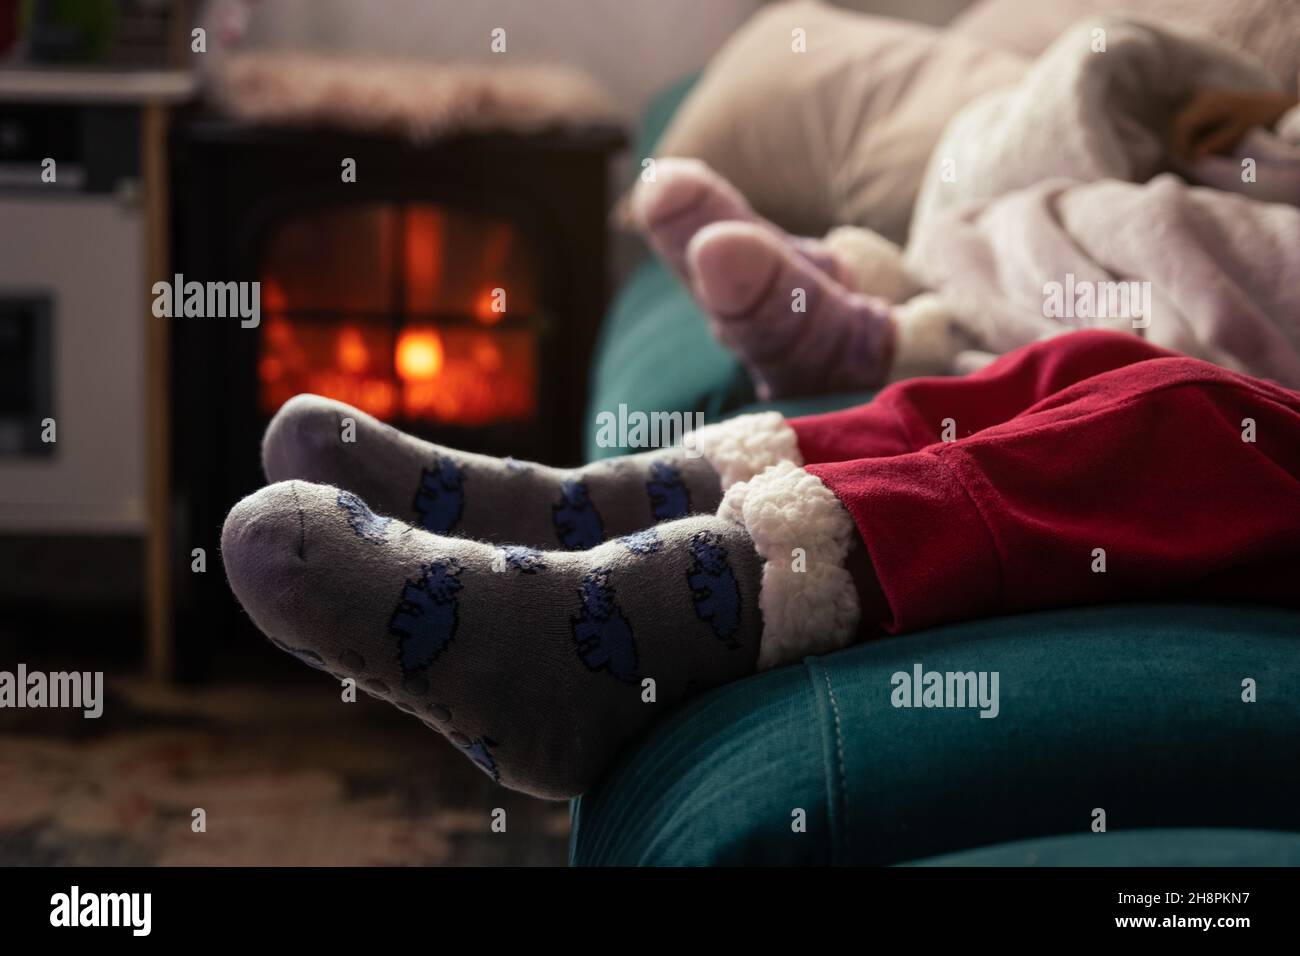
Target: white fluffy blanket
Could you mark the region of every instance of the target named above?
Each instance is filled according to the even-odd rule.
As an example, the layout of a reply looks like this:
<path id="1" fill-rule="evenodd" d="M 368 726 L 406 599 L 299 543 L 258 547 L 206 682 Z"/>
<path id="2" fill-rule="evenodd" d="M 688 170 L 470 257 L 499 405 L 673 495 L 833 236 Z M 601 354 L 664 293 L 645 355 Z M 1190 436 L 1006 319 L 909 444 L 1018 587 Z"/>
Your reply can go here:
<path id="1" fill-rule="evenodd" d="M 1275 90 L 1277 81 L 1255 62 L 1209 41 L 1118 18 L 1098 18 L 1067 30 L 1016 86 L 986 94 L 954 117 L 932 156 L 915 212 L 907 254 L 907 266 L 923 286 L 939 292 L 960 316 L 958 331 L 945 345 L 953 371 L 967 370 L 987 357 L 1068 329 L 1099 325 L 1129 329 L 1161 345 L 1300 388 L 1300 162 L 1300 151 L 1275 134 L 1259 131 L 1246 138 L 1232 159 L 1212 158 L 1184 168 L 1169 149 L 1167 132 L 1176 109 L 1197 89 Z M 1135 296 L 1116 311 L 1116 292 Z"/>

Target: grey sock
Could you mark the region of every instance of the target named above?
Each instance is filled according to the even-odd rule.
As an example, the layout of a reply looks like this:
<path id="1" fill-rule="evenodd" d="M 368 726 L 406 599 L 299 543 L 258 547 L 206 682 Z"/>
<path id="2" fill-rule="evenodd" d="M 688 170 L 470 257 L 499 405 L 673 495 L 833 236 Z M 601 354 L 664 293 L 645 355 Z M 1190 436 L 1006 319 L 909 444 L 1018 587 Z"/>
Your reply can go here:
<path id="1" fill-rule="evenodd" d="M 759 599 L 761 561 L 744 529 L 715 516 L 698 516 L 667 523 L 583 552 L 545 551 L 438 536 L 375 514 L 352 492 L 300 481 L 273 484 L 238 503 L 225 521 L 221 548 L 230 584 L 249 615 L 274 643 L 310 663 L 395 704 L 444 734 L 486 772 L 507 786 L 544 797 L 565 798 L 582 792 L 594 782 L 626 741 L 688 694 L 753 673 L 761 634 Z"/>
<path id="2" fill-rule="evenodd" d="M 434 533 L 455 534 L 492 542 L 574 550 L 589 548 L 607 539 L 690 514 L 715 512 L 723 493 L 718 475 L 703 458 L 688 458 L 681 448 L 658 450 L 600 462 L 570 470 L 456 451 L 411 437 L 347 405 L 313 395 L 300 395 L 285 404 L 272 420 L 263 443 L 263 467 L 270 482 L 297 479 L 333 485 L 355 492 L 382 514 L 397 516 Z M 348 441 L 344 440 L 344 419 L 355 422 Z"/>

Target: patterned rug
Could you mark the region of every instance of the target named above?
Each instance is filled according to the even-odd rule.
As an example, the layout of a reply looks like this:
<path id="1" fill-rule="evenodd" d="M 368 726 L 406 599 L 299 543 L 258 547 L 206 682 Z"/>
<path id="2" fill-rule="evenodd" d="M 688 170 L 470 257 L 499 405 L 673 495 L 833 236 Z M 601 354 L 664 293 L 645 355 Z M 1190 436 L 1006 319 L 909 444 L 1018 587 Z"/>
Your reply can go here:
<path id="1" fill-rule="evenodd" d="M 388 705 L 363 697 L 345 705 L 331 681 L 217 684 L 197 688 L 162 688 L 137 679 L 109 677 L 104 715 L 97 720 L 83 719 L 78 711 L 0 710 L 0 865 L 563 865 L 569 824 L 566 804 L 540 802 L 496 786 L 442 738 Z M 505 809 L 505 833 L 492 832 L 493 810 Z M 204 810 L 207 832 L 193 832 L 194 809 Z"/>

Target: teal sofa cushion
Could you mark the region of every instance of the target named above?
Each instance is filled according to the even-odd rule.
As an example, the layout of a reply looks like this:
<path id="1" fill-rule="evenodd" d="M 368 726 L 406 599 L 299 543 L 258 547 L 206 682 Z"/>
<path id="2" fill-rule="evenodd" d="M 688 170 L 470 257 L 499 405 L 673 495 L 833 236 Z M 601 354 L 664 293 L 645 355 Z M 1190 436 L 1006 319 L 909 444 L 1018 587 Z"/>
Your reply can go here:
<path id="1" fill-rule="evenodd" d="M 574 804 L 571 855 L 575 864 L 896 864 L 1027 839 L 1079 834 L 1101 841 L 1119 833 L 1159 828 L 1246 828 L 1300 832 L 1300 612 L 1249 606 L 1150 604 L 1072 609 L 964 623 L 903 637 L 878 640 L 748 678 L 701 695 L 658 724 L 598 786 Z M 976 709 L 894 707 L 891 677 L 920 663 L 925 670 L 998 672 L 999 713 L 982 719 Z M 1106 833 L 1091 833 L 1095 809 L 1105 810 Z M 1243 702 L 1243 680 L 1256 682 L 1258 701 Z M 807 818 L 804 833 L 791 828 L 798 810 Z"/>
<path id="2" fill-rule="evenodd" d="M 692 73 L 669 85 L 652 98 L 642 115 L 635 139 L 636 156 L 651 157 L 673 117 L 699 79 L 700 73 Z"/>

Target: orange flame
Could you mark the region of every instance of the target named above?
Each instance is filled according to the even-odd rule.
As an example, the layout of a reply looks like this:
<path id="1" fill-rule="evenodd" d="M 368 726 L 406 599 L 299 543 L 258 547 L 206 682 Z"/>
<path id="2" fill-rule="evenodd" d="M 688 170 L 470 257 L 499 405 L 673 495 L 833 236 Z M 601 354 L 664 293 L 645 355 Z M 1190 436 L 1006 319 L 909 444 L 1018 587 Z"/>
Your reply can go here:
<path id="1" fill-rule="evenodd" d="M 443 347 L 441 338 L 436 330 L 425 328 L 411 328 L 401 331 L 395 350 L 395 364 L 399 376 L 405 381 L 425 381 L 435 378 L 443 367 Z"/>
<path id="2" fill-rule="evenodd" d="M 364 372 L 369 364 L 369 355 L 362 334 L 355 326 L 344 326 L 338 333 L 336 348 L 336 358 L 339 368 L 346 372 L 357 374 Z"/>

